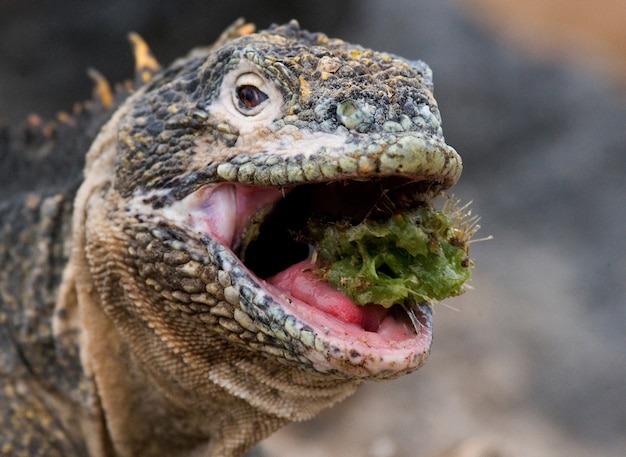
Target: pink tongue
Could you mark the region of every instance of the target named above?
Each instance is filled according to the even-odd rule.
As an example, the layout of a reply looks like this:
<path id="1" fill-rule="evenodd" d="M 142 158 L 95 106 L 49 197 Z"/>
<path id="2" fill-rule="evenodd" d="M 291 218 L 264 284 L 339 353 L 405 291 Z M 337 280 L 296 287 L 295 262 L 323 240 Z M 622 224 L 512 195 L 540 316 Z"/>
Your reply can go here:
<path id="1" fill-rule="evenodd" d="M 269 278 L 266 281 L 291 296 L 331 315 L 336 317 L 344 322 L 358 325 L 367 331 L 375 332 L 387 313 L 387 309 L 378 305 L 371 305 L 359 306 L 346 296 L 321 280 L 314 272 L 316 267 L 308 260 L 304 260 Z"/>

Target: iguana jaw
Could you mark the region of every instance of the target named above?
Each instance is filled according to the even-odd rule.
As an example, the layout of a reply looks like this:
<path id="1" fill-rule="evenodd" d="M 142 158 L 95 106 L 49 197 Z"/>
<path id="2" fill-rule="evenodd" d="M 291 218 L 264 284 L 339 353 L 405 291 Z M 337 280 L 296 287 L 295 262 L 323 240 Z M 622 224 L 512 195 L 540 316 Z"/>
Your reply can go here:
<path id="1" fill-rule="evenodd" d="M 276 339 L 278 344 L 289 342 L 298 352 L 287 357 L 287 363 L 295 361 L 317 372 L 331 373 L 352 378 L 393 378 L 419 368 L 427 357 L 432 341 L 432 325 L 430 308 L 418 305 L 414 309 L 420 324 L 417 331 L 402 308 L 396 307 L 388 310 L 377 305 L 357 306 L 347 297 L 319 279 L 313 272 L 314 266 L 309 258 L 281 267 L 276 271 L 259 275 L 249 268 L 243 257 L 251 239 L 255 237 L 262 222 L 279 203 L 287 201 L 295 187 L 257 186 L 229 183 L 220 183 L 208 185 L 164 209 L 167 222 L 184 226 L 198 237 L 211 240 L 206 250 L 216 258 L 211 260 L 229 272 L 237 271 L 237 279 L 232 282 L 239 295 L 239 305 L 263 334 L 263 339 Z M 291 247 L 276 245 L 274 257 L 282 255 L 280 251 Z M 318 186 L 329 187 L 327 182 Z"/>
<path id="2" fill-rule="evenodd" d="M 432 340 L 430 313 L 417 306 L 414 311 L 420 324 L 416 330 L 403 309 L 399 307 L 389 312 L 367 307 L 358 307 L 338 291 L 325 287 L 326 302 L 318 300 L 320 281 L 293 266 L 306 258 L 306 254 L 273 271 L 261 273 L 250 265 L 249 242 L 266 216 L 292 195 L 309 186 L 324 186 L 349 182 L 402 181 L 423 185 L 414 189 L 425 199 L 453 185 L 459 178 L 462 167 L 459 155 L 439 137 L 410 129 L 402 132 L 364 134 L 341 128 L 331 133 L 301 129 L 295 132 L 293 126 L 276 127 L 266 126 L 239 138 L 232 146 L 215 151 L 198 139 L 193 159 L 197 170 L 174 182 L 182 184 L 163 194 L 164 198 L 155 201 L 152 213 L 160 214 L 164 224 L 184 232 L 185 236 L 203 245 L 207 256 L 206 264 L 214 265 L 227 279 L 222 285 L 226 301 L 237 311 L 234 317 L 238 325 L 255 335 L 255 341 L 243 343 L 244 348 L 315 373 L 328 373 L 347 379 L 384 379 L 397 377 L 418 369 L 426 360 Z M 273 258 L 286 247 L 278 244 L 260 257 L 262 261 Z M 339 200 L 343 206 L 350 206 L 339 192 L 317 200 Z M 311 202 L 296 202 L 296 206 L 307 207 Z"/>

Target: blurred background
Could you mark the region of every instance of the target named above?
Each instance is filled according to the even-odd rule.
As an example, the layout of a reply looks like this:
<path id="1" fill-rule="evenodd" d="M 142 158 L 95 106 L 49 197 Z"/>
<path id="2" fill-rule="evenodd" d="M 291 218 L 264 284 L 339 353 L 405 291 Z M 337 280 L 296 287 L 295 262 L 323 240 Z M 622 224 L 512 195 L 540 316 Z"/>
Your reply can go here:
<path id="1" fill-rule="evenodd" d="M 428 62 L 434 70 L 436 94 L 443 115 L 446 140 L 463 155 L 466 171 L 454 193 L 464 200 L 473 200 L 474 212 L 482 216 L 480 236 L 494 235 L 494 240 L 473 244 L 474 290 L 436 308 L 435 342 L 430 360 L 421 371 L 391 382 L 365 385 L 355 396 L 311 421 L 286 427 L 264 443 L 270 456 L 432 457 L 460 444 L 473 456 L 590 456 L 623 457 L 626 453 L 626 14 L 625 0 L 446 0 L 432 1 L 400 0 L 198 1 L 110 1 L 106 2 L 0 0 L 0 119 L 17 124 L 33 111 L 48 119 L 91 95 L 91 83 L 85 69 L 94 67 L 115 82 L 131 77 L 133 64 L 126 36 L 131 29 L 144 36 L 163 65 L 198 45 L 211 43 L 228 24 L 241 15 L 261 28 L 296 17 L 304 27 L 377 49 Z"/>

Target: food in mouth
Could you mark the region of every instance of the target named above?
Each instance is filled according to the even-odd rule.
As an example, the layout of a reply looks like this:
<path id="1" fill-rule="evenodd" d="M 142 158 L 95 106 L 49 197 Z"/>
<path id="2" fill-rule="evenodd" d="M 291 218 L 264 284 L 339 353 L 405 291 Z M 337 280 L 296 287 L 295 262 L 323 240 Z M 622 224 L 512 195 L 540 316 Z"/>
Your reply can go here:
<path id="1" fill-rule="evenodd" d="M 355 225 L 344 222 L 327 224 L 311 218 L 307 228 L 315 249 L 317 273 L 321 279 L 345 294 L 358 305 L 377 304 L 386 308 L 399 304 L 407 306 L 414 302 L 431 304 L 462 293 L 464 283 L 470 279 L 472 262 L 468 259 L 468 244 L 461 230 L 453 225 L 453 219 L 444 212 L 435 210 L 426 205 L 415 209 L 399 213 L 382 221 L 366 219 Z"/>
<path id="2" fill-rule="evenodd" d="M 450 197 L 439 211 L 432 205 L 433 195 L 416 182 L 385 181 L 370 183 L 336 183 L 294 190 L 266 219 L 245 250 L 246 264 L 261 277 L 267 278 L 268 282 L 293 294 L 320 302 L 320 295 L 326 294 L 329 286 L 355 305 L 368 309 L 361 312 L 353 307 L 330 303 L 322 308 L 344 320 L 358 322 L 363 314 L 368 322 L 360 322 L 364 328 L 376 328 L 378 317 L 402 307 L 418 333 L 417 306 L 431 305 L 464 292 L 473 264 L 469 257 L 469 241 L 478 228 L 476 219 L 467 208 Z M 255 265 L 255 258 L 281 258 L 275 254 L 258 255 L 262 246 L 278 246 L 290 254 L 284 265 L 268 266 L 268 261 Z M 278 238 L 268 239 L 266 233 L 283 233 Z M 332 293 L 333 300 L 337 302 L 338 294 Z"/>

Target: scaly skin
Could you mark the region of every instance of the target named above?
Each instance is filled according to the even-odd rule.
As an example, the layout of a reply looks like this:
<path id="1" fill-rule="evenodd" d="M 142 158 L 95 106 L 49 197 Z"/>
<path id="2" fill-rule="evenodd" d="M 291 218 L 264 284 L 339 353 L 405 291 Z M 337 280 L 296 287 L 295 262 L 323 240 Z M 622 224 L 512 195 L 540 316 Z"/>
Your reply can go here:
<path id="1" fill-rule="evenodd" d="M 3 266 L 19 265 L 19 277 L 2 276 L 2 380 L 4 409 L 0 442 L 12 455 L 175 456 L 237 456 L 287 422 L 306 419 L 351 394 L 364 379 L 391 379 L 421 367 L 427 356 L 432 338 L 429 312 L 420 314 L 421 330 L 417 331 L 398 313 L 386 315 L 378 331 L 365 331 L 358 323 L 320 311 L 317 295 L 338 296 L 291 266 L 306 259 L 295 243 L 284 247 L 274 234 L 311 211 L 358 217 L 384 204 L 392 209 L 425 201 L 454 184 L 461 174 L 461 158 L 444 142 L 429 69 L 423 62 L 412 62 L 304 31 L 294 22 L 259 33 L 239 24 L 226 32 L 213 47 L 197 50 L 162 71 L 138 74 L 144 85 L 121 104 L 100 132 L 87 154 L 84 178 L 77 192 L 27 201 L 12 220 L 23 220 L 25 212 L 32 215 L 24 231 L 5 222 Z M 273 283 L 272 275 L 286 269 L 305 282 L 288 290 Z M 39 277 L 48 287 L 45 297 L 36 297 Z"/>

